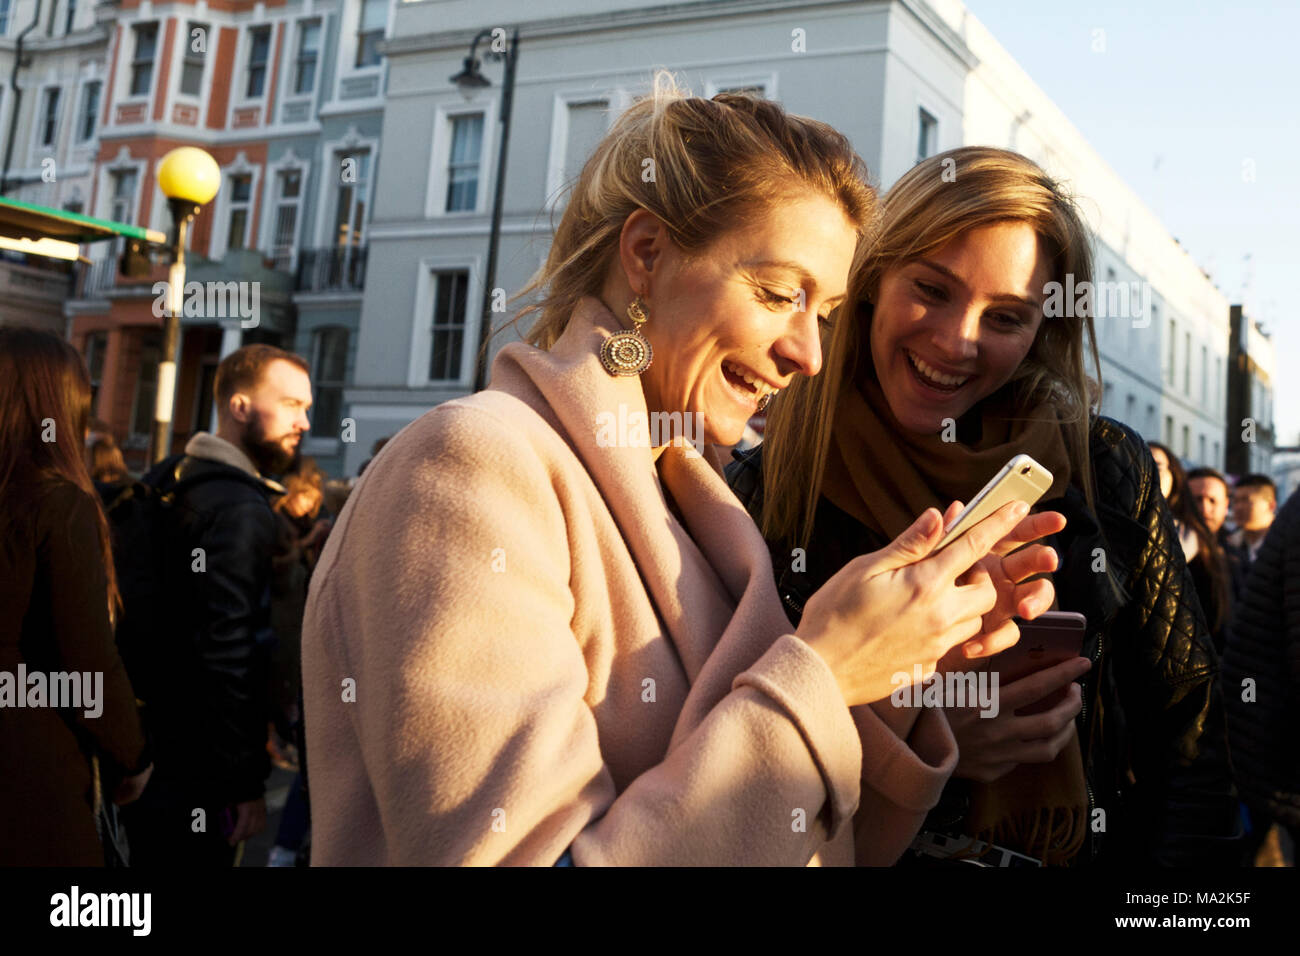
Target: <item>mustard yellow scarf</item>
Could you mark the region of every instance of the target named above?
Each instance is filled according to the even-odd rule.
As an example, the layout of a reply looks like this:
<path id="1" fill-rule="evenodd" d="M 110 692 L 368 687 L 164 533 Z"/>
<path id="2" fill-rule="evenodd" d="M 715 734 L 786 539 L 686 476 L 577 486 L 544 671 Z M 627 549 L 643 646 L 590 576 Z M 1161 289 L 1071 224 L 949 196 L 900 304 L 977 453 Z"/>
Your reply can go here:
<path id="1" fill-rule="evenodd" d="M 838 404 L 821 494 L 887 540 L 895 538 L 929 506 L 943 511 L 953 499 L 968 502 L 1014 454 L 1028 453 L 1053 473 L 1053 483 L 1042 499 L 1048 501 L 1065 493 L 1072 470 L 1059 416 L 1049 402 L 1020 412 L 1009 386 L 985 399 L 951 428 L 950 434 L 920 435 L 903 430 L 893 414 L 873 373 L 869 370 L 847 384 Z M 1077 732 L 1052 763 L 1022 764 L 992 784 L 973 782 L 967 826 L 970 836 L 1030 855 L 1052 865 L 1063 865 L 1076 855 L 1084 841 L 1088 801 Z"/>

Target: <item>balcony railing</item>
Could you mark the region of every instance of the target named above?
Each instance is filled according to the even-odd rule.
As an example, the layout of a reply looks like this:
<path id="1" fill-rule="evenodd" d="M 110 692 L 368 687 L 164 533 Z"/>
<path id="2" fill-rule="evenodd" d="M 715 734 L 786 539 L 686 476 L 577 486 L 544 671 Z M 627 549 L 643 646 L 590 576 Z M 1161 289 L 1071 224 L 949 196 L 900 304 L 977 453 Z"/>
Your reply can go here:
<path id="1" fill-rule="evenodd" d="M 119 257 L 115 255 L 111 255 L 99 260 L 93 260 L 88 264 L 83 264 L 79 289 L 79 297 L 85 299 L 93 298 L 103 291 L 114 288 L 118 280 Z"/>
<path id="2" fill-rule="evenodd" d="M 333 292 L 362 291 L 364 287 L 367 255 L 367 246 L 338 246 L 300 250 L 295 289 L 299 291 L 316 292 Z"/>

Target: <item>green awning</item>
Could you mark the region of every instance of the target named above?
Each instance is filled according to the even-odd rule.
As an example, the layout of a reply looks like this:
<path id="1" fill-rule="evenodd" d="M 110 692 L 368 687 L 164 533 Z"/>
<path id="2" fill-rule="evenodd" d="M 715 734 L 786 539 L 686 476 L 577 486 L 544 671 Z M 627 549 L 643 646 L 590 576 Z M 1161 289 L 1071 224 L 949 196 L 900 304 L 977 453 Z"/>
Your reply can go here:
<path id="1" fill-rule="evenodd" d="M 24 202 L 0 196 L 0 236 L 16 239 L 40 240 L 45 238 L 74 243 L 87 243 L 116 238 L 120 236 L 162 245 L 168 240 L 164 233 L 138 226 L 108 220 L 104 220 L 66 211 Z"/>

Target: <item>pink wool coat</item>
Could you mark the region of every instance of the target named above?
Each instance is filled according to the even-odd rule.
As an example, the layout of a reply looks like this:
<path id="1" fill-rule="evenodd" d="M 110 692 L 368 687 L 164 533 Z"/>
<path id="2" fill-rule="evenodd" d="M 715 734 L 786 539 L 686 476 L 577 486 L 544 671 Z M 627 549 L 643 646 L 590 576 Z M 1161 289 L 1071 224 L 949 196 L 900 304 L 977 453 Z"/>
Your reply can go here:
<path id="1" fill-rule="evenodd" d="M 849 710 L 824 659 L 795 635 L 780 605 L 763 539 L 708 457 L 669 447 L 656 464 L 649 447 L 611 446 L 599 414 L 646 411 L 639 378 L 611 378 L 598 363 L 598 346 L 619 324 L 599 302 L 585 298 L 552 351 L 512 343 L 500 351 L 489 390 L 440 405 L 401 431 L 369 466 L 331 534 L 312 581 L 301 640 L 307 748 L 313 807 L 313 862 L 323 864 L 553 864 L 569 849 L 576 864 L 889 864 L 904 851 L 956 765 L 956 745 L 942 711 L 896 709 L 888 701 Z"/>

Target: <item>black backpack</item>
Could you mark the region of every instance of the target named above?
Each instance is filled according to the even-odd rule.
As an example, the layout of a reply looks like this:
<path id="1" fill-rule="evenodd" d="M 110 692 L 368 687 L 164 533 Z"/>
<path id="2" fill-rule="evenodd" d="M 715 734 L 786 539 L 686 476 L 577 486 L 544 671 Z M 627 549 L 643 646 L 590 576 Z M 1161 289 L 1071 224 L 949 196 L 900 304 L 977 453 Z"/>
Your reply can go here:
<path id="1" fill-rule="evenodd" d="M 179 563 L 190 560 L 180 540 L 175 508 L 178 496 L 190 487 L 223 475 L 207 472 L 177 482 L 176 475 L 185 454 L 177 454 L 156 465 L 144 478 L 127 484 L 107 503 L 106 510 L 112 536 L 114 564 L 123 605 L 116 627 L 117 646 L 137 697 L 147 703 L 159 692 L 159 680 L 166 677 L 178 651 L 173 638 L 189 610 L 181 604 L 186 589 L 179 586 Z"/>

